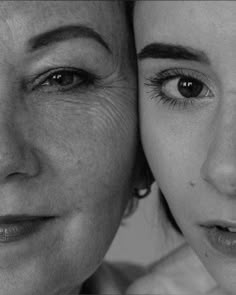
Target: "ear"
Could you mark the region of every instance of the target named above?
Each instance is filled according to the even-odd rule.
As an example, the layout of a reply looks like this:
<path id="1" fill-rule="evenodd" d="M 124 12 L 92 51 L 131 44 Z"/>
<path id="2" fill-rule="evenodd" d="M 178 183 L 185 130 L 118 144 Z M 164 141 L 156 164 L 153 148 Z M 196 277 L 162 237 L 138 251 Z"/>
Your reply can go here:
<path id="1" fill-rule="evenodd" d="M 138 150 L 136 162 L 135 175 L 135 180 L 134 185 L 135 189 L 142 190 L 144 190 L 148 188 L 152 185 L 155 180 L 149 166 L 145 155 L 143 149 L 141 145 L 140 145 Z"/>

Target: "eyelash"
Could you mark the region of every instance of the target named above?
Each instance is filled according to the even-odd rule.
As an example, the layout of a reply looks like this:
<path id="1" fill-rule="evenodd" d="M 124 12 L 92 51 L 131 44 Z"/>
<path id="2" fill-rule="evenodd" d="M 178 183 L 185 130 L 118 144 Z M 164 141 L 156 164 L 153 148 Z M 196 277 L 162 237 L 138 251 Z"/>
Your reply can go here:
<path id="1" fill-rule="evenodd" d="M 180 108 L 185 109 L 188 107 L 200 102 L 203 99 L 207 97 L 212 97 L 214 96 L 212 92 L 208 86 L 207 86 L 208 82 L 208 78 L 203 74 L 197 71 L 183 68 L 174 68 L 165 70 L 147 79 L 148 82 L 145 83 L 146 86 L 151 87 L 152 99 L 157 99 L 164 104 L 168 104 L 169 108 Z M 173 81 L 178 78 L 180 79 L 182 78 L 193 79 L 203 84 L 204 87 L 207 87 L 208 91 L 209 95 L 203 97 L 195 98 L 197 97 L 183 98 L 185 97 L 180 98 L 172 97 L 165 94 L 162 89 L 164 84 Z M 207 81 L 206 83 L 203 81 Z"/>
<path id="2" fill-rule="evenodd" d="M 61 68 L 51 69 L 39 75 L 35 78 L 34 78 L 32 83 L 29 84 L 31 84 L 30 89 L 32 91 L 39 91 L 47 93 L 58 92 L 65 92 L 73 90 L 80 88 L 82 89 L 86 89 L 95 84 L 99 79 L 95 74 L 93 74 L 81 69 L 72 67 L 59 67 Z M 69 85 L 62 86 L 58 85 L 52 85 L 54 84 L 52 83 L 56 81 L 56 78 L 53 82 L 53 78 L 57 76 L 57 75 L 65 78 L 67 74 L 71 75 L 72 81 L 73 82 Z"/>

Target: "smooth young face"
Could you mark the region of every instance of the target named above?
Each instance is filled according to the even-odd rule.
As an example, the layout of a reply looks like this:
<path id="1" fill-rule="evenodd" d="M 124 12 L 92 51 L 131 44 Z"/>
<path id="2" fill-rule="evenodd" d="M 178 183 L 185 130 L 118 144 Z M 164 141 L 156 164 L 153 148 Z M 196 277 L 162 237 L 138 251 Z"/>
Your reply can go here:
<path id="1" fill-rule="evenodd" d="M 236 295 L 236 232 L 236 201 L 236 57 L 236 3 L 232 1 L 137 1 L 134 13 L 135 36 L 139 62 L 140 103 L 142 139 L 145 151 L 155 177 L 166 198 L 176 220 L 187 239 L 201 258 L 207 268 L 224 289 Z"/>
<path id="2" fill-rule="evenodd" d="M 122 10 L 117 2 L 87 1 L 34 1 L 1 1 L 0 6 L 0 287 L 0 295 L 57 295 L 78 294 L 81 283 L 97 268 L 109 246 L 118 226 L 131 191 L 133 179 L 132 175 L 136 150 L 136 110 L 135 81 L 130 63 L 128 51 L 127 30 Z"/>

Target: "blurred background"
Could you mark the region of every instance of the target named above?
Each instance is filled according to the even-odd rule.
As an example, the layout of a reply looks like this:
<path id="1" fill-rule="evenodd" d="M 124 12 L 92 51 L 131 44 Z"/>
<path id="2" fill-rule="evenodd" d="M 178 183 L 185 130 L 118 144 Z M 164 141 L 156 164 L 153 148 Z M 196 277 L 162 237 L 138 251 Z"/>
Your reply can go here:
<path id="1" fill-rule="evenodd" d="M 152 188 L 152 193 L 144 199 L 140 200 L 138 208 L 133 215 L 124 220 L 123 225 L 121 225 L 108 253 L 105 258 L 110 261 L 128 261 L 145 265 L 158 260 L 170 251 L 179 245 L 183 242 L 182 238 L 178 235 L 175 232 L 167 223 L 163 218 L 159 210 L 159 202 L 156 185 L 154 184 Z"/>

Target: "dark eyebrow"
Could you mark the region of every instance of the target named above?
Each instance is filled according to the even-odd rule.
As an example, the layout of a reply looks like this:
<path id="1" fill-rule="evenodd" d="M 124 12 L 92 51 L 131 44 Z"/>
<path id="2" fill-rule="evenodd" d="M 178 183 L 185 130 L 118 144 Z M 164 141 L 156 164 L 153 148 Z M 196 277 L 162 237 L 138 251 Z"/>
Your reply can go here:
<path id="1" fill-rule="evenodd" d="M 83 25 L 69 25 L 65 26 L 59 27 L 58 28 L 47 31 L 40 34 L 31 38 L 28 42 L 28 48 L 30 52 L 38 50 L 44 47 L 52 45 L 55 43 L 65 41 L 76 38 L 89 38 L 93 39 L 99 43 L 110 53 L 112 52 L 110 48 L 99 33 L 98 33 L 93 29 L 87 26 Z"/>
<path id="2" fill-rule="evenodd" d="M 190 47 L 180 46 L 182 45 L 177 45 L 162 43 L 151 43 L 144 47 L 138 54 L 138 59 L 141 60 L 149 58 L 160 59 L 169 59 L 182 60 L 186 60 L 195 61 L 207 64 L 210 64 L 210 61 L 206 54 L 202 51 L 194 49 Z"/>

